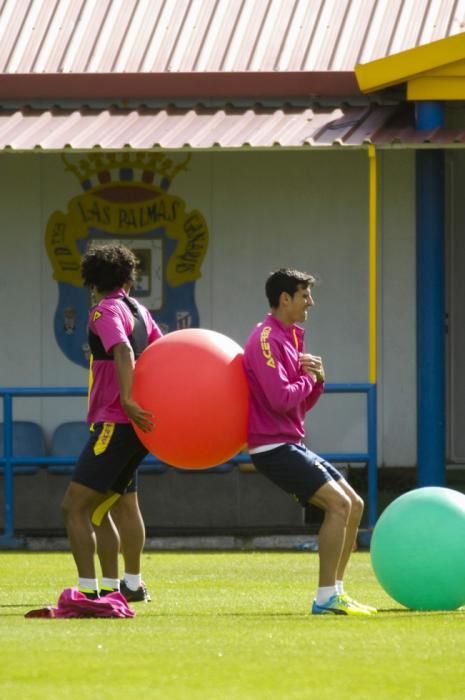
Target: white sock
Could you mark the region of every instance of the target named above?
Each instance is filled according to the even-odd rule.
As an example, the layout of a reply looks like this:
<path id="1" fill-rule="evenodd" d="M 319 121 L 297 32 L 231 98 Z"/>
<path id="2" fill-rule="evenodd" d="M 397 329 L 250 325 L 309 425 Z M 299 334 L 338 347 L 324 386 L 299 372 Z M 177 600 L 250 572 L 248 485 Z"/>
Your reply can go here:
<path id="1" fill-rule="evenodd" d="M 98 580 L 95 578 L 87 578 L 79 577 L 78 582 L 78 589 L 81 591 L 98 591 Z"/>
<path id="2" fill-rule="evenodd" d="M 332 596 L 337 594 L 336 586 L 326 586 L 324 587 L 320 587 L 317 589 L 316 600 L 317 605 L 324 605 Z"/>
<path id="3" fill-rule="evenodd" d="M 127 585 L 129 589 L 134 591 L 139 589 L 141 585 L 142 581 L 142 577 L 140 573 L 138 574 L 132 574 L 124 573 L 124 580 Z"/>
<path id="4" fill-rule="evenodd" d="M 114 579 L 113 578 L 103 577 L 101 581 L 101 588 L 105 590 L 115 590 L 119 591 L 119 580 L 118 578 Z"/>
<path id="5" fill-rule="evenodd" d="M 345 595 L 344 586 L 343 580 L 336 580 L 336 591 L 337 595 Z"/>

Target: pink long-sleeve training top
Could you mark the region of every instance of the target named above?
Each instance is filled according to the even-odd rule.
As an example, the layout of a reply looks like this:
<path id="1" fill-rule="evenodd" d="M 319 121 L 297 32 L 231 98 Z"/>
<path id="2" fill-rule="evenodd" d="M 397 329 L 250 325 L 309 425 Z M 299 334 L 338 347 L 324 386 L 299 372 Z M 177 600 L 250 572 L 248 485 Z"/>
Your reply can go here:
<path id="1" fill-rule="evenodd" d="M 304 352 L 304 330 L 295 324 L 289 326 L 284 324 L 269 313 L 262 322 L 257 325 L 247 340 L 244 351 L 244 366 L 250 390 L 250 397 L 248 431 L 248 448 L 277 443 L 300 443 L 304 437 L 304 423 L 305 415 L 315 404 L 324 391 L 324 383 L 318 383 L 300 368 L 299 354 Z"/>

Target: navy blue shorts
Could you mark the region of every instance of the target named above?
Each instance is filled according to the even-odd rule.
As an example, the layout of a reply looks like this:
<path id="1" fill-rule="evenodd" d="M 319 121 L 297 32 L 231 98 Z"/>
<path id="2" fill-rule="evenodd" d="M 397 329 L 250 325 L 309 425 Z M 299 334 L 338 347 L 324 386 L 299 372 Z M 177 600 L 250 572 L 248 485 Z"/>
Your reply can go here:
<path id="1" fill-rule="evenodd" d="M 282 489 L 296 498 L 303 506 L 307 504 L 311 498 L 321 486 L 332 480 L 338 481 L 343 478 L 341 473 L 332 465 L 303 445 L 293 444 L 285 444 L 271 450 L 250 455 L 252 461 L 257 470 Z"/>
<path id="2" fill-rule="evenodd" d="M 80 456 L 72 476 L 72 480 L 96 491 L 104 493 L 111 491 L 118 493 L 133 492 L 137 490 L 137 468 L 148 452 L 140 441 L 131 424 L 99 423 L 93 426 L 89 439 Z"/>

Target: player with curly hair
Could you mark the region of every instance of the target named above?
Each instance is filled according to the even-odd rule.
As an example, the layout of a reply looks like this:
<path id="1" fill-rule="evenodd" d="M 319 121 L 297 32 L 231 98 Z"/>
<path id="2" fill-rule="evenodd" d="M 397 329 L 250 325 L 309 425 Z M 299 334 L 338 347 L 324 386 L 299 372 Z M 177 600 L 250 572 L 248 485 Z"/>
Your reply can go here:
<path id="1" fill-rule="evenodd" d="M 133 427 L 134 422 L 143 432 L 153 429 L 153 417 L 131 398 L 131 393 L 135 361 L 148 344 L 160 338 L 162 333 L 146 308 L 127 294 L 134 281 L 138 262 L 134 253 L 123 245 L 107 244 L 89 248 L 81 260 L 81 274 L 85 285 L 89 288 L 95 304 L 90 310 L 88 327 L 91 356 L 87 421 L 91 427 L 89 439 L 80 456 L 63 500 L 62 506 L 67 533 L 78 572 L 78 588 L 91 599 L 119 589 L 118 554 L 121 545 L 126 571 L 120 590 L 129 601 L 150 599 L 141 580 L 139 560 L 145 538 L 145 531 L 137 500 L 136 479 L 137 467 L 147 454 Z M 103 577 L 99 587 L 95 565 L 96 552 L 99 556 Z M 110 513 L 110 509 L 117 514 L 121 532 L 121 539 Z M 139 567 L 139 571 L 130 570 Z"/>

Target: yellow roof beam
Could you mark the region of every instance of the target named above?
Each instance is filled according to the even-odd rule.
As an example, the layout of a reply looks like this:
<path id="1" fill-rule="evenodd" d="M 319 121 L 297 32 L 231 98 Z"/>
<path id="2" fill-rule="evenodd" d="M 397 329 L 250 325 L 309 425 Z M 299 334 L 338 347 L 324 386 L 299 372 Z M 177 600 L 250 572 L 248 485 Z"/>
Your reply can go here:
<path id="1" fill-rule="evenodd" d="M 433 77 L 454 76 L 465 76 L 465 60 L 457 62 L 439 67 L 430 71 L 426 74 Z"/>
<path id="2" fill-rule="evenodd" d="M 429 100 L 465 100 L 465 76 L 457 76 L 444 77 L 436 76 L 432 77 L 428 76 L 416 78 L 408 81 L 407 86 L 407 99 L 412 101 Z"/>
<path id="3" fill-rule="evenodd" d="M 357 64 L 355 72 L 360 89 L 364 92 L 370 92 L 406 82 L 420 75 L 447 65 L 465 60 L 465 32 L 379 59 L 365 64 Z"/>

